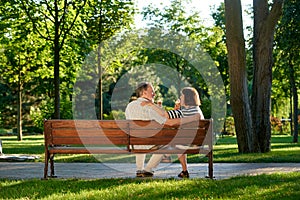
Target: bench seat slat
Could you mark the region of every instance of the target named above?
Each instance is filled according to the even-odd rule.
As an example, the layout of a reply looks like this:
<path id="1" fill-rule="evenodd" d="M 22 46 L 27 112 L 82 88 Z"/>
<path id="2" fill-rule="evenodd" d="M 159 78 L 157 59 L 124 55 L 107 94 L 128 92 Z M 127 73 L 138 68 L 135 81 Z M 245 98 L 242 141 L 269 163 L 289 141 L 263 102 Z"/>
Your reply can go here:
<path id="1" fill-rule="evenodd" d="M 206 130 L 202 128 L 200 129 L 185 129 L 175 130 L 175 131 L 170 129 L 156 130 L 150 129 L 152 130 L 147 129 L 142 131 L 143 130 L 137 130 L 135 129 L 130 131 L 130 135 L 134 137 L 146 138 L 153 137 L 153 136 L 156 137 L 160 138 L 162 137 L 166 137 L 175 138 L 173 137 L 180 138 L 187 138 L 191 137 L 193 138 L 197 135 L 201 135 L 205 136 L 206 134 Z"/>
<path id="2" fill-rule="evenodd" d="M 83 136 L 88 137 L 97 137 L 101 136 L 106 137 L 128 137 L 128 136 L 127 132 L 119 129 L 53 129 L 52 132 L 53 137 L 79 137 Z"/>
<path id="3" fill-rule="evenodd" d="M 155 150 L 143 149 L 135 149 L 131 150 L 132 153 L 136 153 L 137 154 L 141 153 L 162 154 L 200 154 L 198 153 L 206 154 L 210 152 L 208 150 L 194 149 L 183 150 L 177 149 L 170 149 L 172 150 L 164 149 Z"/>
<path id="4" fill-rule="evenodd" d="M 128 154 L 128 150 L 124 148 L 118 148 L 100 147 L 97 148 L 93 147 L 55 147 L 51 147 L 50 149 L 49 147 L 49 152 L 53 154 L 59 153 L 62 154 Z"/>
<path id="5" fill-rule="evenodd" d="M 49 144 L 54 145 L 66 145 L 77 144 L 82 145 L 86 144 L 93 145 L 91 144 L 98 145 L 110 144 L 121 145 L 128 145 L 128 139 L 127 137 L 119 138 L 109 138 L 109 139 L 105 137 L 80 137 L 82 138 L 76 137 L 53 137 L 52 141 L 50 142 L 49 143 Z"/>
<path id="6" fill-rule="evenodd" d="M 104 121 L 94 120 L 51 120 L 51 127 L 54 128 L 97 128 L 102 127 L 100 128 L 105 128 L 124 129 L 128 128 L 128 122 L 127 122 L 124 120 L 105 120 L 105 123 Z"/>
<path id="7" fill-rule="evenodd" d="M 130 144 L 133 145 L 151 145 L 155 144 L 160 145 L 172 145 L 176 144 L 187 145 L 192 145 L 190 144 L 197 145 L 202 145 L 203 141 L 204 141 L 205 137 L 201 136 L 198 136 L 194 138 L 179 138 L 173 139 L 175 138 L 164 137 L 138 138 L 130 138 Z"/>

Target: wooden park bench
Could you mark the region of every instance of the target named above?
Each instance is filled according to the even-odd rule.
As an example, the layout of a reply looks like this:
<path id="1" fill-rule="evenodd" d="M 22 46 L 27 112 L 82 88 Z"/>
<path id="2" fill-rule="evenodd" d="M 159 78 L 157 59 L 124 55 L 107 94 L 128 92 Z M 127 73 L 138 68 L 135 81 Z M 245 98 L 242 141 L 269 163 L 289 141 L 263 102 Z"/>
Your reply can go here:
<path id="1" fill-rule="evenodd" d="M 178 126 L 172 126 L 162 125 L 154 121 L 128 120 L 44 120 L 45 155 L 44 178 L 55 177 L 54 172 L 54 154 L 135 154 L 139 153 L 154 154 L 205 154 L 208 158 L 208 177 L 213 179 L 213 141 L 212 120 L 205 119 Z M 135 145 L 155 145 L 156 148 L 146 149 L 137 149 Z M 50 177 L 48 175 L 49 161 L 50 163 Z M 188 148 L 178 148 L 181 145 Z"/>

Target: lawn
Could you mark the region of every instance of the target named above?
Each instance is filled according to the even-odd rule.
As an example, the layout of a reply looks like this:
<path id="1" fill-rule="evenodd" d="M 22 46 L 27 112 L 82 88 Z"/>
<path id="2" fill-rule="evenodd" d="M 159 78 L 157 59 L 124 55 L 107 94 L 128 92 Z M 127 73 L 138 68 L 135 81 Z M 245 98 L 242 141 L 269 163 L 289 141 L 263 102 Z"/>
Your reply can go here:
<path id="1" fill-rule="evenodd" d="M 288 200 L 299 199 L 300 193 L 300 173 L 289 173 L 287 174 L 279 174 L 252 176 L 244 176 L 221 180 L 197 179 L 187 179 L 183 180 L 167 179 L 98 179 L 91 180 L 71 179 L 31 180 L 0 180 L 0 198 L 5 199 L 60 199 L 64 200 L 69 199 L 95 199 L 108 200 L 143 199 L 147 200 L 152 199 L 206 199 L 254 199 L 258 200 L 263 199 L 273 199 Z"/>
<path id="2" fill-rule="evenodd" d="M 124 179 L 96 179 L 92 180 L 72 179 L 59 179 L 41 180 L 37 179 L 25 180 L 16 180 L 0 179 L 0 199 L 106 199 L 188 199 L 278 199 L 282 200 L 287 199 L 299 199 L 300 193 L 300 172 L 294 172 L 292 173 L 279 173 L 267 175 L 233 177 L 233 178 L 221 180 L 200 179 L 186 179 L 182 180 L 174 179 L 136 179 L 132 178 Z M 240 154 L 237 149 L 236 138 L 228 136 L 219 139 L 214 147 L 214 162 L 300 162 L 300 144 L 291 143 L 292 137 L 285 135 L 272 137 L 272 151 L 264 154 Z M 23 141 L 18 142 L 15 136 L 4 136 L 0 137 L 3 143 L 3 152 L 6 154 L 32 154 L 42 156 L 37 162 L 42 162 L 44 157 L 43 135 L 36 135 L 34 136 L 24 136 Z M 61 162 L 99 162 L 93 156 L 83 155 L 65 155 L 56 157 L 56 161 Z M 205 158 L 199 159 L 199 157 L 190 155 L 187 162 L 204 162 Z"/>

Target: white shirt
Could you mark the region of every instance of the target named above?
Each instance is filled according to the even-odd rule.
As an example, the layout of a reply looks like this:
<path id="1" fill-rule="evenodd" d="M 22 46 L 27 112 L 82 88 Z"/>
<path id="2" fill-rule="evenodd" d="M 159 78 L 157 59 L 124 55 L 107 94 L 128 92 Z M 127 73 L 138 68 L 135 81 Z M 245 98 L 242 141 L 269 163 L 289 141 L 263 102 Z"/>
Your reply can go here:
<path id="1" fill-rule="evenodd" d="M 154 120 L 157 122 L 161 124 L 163 124 L 165 123 L 167 119 L 166 118 L 162 116 L 154 110 L 153 110 L 151 106 L 141 106 L 141 102 L 145 101 L 149 101 L 146 99 L 141 97 L 136 100 L 133 101 L 128 104 L 125 110 L 125 113 L 126 119 L 135 120 Z"/>

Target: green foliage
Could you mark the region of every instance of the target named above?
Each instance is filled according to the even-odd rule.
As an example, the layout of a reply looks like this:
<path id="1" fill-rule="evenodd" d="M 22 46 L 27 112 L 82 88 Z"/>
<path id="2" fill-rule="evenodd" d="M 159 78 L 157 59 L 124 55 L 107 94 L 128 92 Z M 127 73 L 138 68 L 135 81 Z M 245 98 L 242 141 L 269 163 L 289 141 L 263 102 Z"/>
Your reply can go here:
<path id="1" fill-rule="evenodd" d="M 296 93 L 299 97 L 300 74 L 300 70 L 299 66 L 300 61 L 299 56 L 300 47 L 299 42 L 300 33 L 299 29 L 300 25 L 300 5 L 299 1 L 293 0 L 286 0 L 284 4 L 283 14 L 275 34 L 275 42 L 274 55 L 275 65 L 273 69 L 273 75 L 272 98 L 272 108 L 278 115 L 275 114 L 275 116 L 288 118 L 291 111 L 289 104 L 291 104 L 290 97 L 293 96 L 292 92 L 295 87 Z"/>
<path id="2" fill-rule="evenodd" d="M 194 63 L 189 63 L 185 58 L 169 52 L 164 52 L 164 49 L 156 52 L 145 52 L 148 56 L 153 55 L 152 60 L 148 59 L 147 63 L 155 61 L 171 67 L 180 75 L 174 79 L 173 83 L 177 89 L 177 95 L 182 86 L 178 84 L 179 80 L 184 80 L 189 84 L 197 89 L 201 97 L 203 105 L 201 107 L 203 110 L 206 118 L 213 117 L 218 122 L 222 117 L 212 110 L 216 107 L 211 106 L 212 102 L 212 98 L 218 98 L 219 92 L 223 94 L 223 91 L 226 92 L 227 98 L 229 100 L 229 83 L 227 57 L 227 52 L 222 27 L 218 26 L 212 27 L 205 27 L 201 19 L 201 14 L 194 9 L 190 9 L 191 11 L 187 12 L 185 6 L 186 1 L 172 0 L 169 6 L 166 6 L 161 9 L 150 6 L 143 10 L 144 18 L 152 21 L 148 24 L 151 30 L 164 30 L 160 37 L 163 38 L 166 32 L 172 34 L 173 31 L 184 36 L 187 36 L 197 44 L 197 51 L 207 53 L 209 58 L 213 60 L 214 68 L 216 65 L 223 80 L 222 87 L 225 86 L 225 91 L 223 89 L 210 87 L 211 82 L 207 80 L 207 76 L 210 77 L 213 82 L 217 82 L 216 80 L 219 73 L 207 74 L 205 72 L 210 70 L 208 58 L 199 56 L 201 61 L 199 65 L 201 69 L 196 69 Z M 189 55 L 188 50 L 193 47 L 187 43 L 183 45 L 174 46 L 174 49 L 179 50 L 184 47 L 186 55 Z M 221 126 L 217 125 L 214 129 L 219 130 Z M 175 39 L 173 43 L 179 42 Z M 219 100 L 221 105 L 222 99 Z"/>
<path id="3" fill-rule="evenodd" d="M 270 117 L 271 123 L 271 134 L 274 135 L 289 135 L 290 133 L 290 122 L 282 122 L 280 118 L 274 117 Z M 226 116 L 225 126 L 225 130 L 223 130 L 222 134 L 225 135 L 230 135 L 232 136 L 236 135 L 235 130 L 235 126 L 234 119 L 232 116 L 228 116 L 227 118 Z"/>
<path id="4" fill-rule="evenodd" d="M 100 77 L 98 81 L 99 81 L 96 95 L 95 94 L 96 102 L 96 112 L 98 119 L 102 119 L 103 114 L 105 109 L 106 113 L 108 107 L 104 108 L 107 99 L 103 99 L 103 71 L 110 70 L 111 66 L 108 66 L 101 62 L 101 56 L 102 58 L 101 50 L 103 48 L 103 42 L 110 39 L 113 36 L 119 31 L 125 28 L 129 28 L 130 25 L 133 21 L 134 9 L 132 1 L 121 1 L 117 0 L 103 1 L 88 1 L 88 6 L 86 10 L 86 15 L 83 16 L 86 27 L 87 33 L 87 38 L 91 41 L 92 45 L 97 53 L 96 56 L 97 63 L 93 67 L 96 75 Z"/>
<path id="5" fill-rule="evenodd" d="M 31 117 L 35 126 L 40 128 L 43 129 L 43 123 L 45 119 L 51 119 L 53 115 L 54 111 L 54 108 L 53 99 L 48 99 L 43 101 L 42 101 L 36 109 L 31 111 Z"/>
<path id="6" fill-rule="evenodd" d="M 207 98 L 205 97 L 201 99 L 201 105 L 200 107 L 202 111 L 204 116 L 206 119 L 210 119 L 212 117 L 211 114 L 211 101 Z"/>
<path id="7" fill-rule="evenodd" d="M 125 119 L 125 113 L 123 111 L 119 110 L 118 111 L 116 110 L 112 110 L 109 115 L 105 114 L 104 115 L 104 120 L 111 120 L 115 119 L 116 120 L 120 120 Z"/>
<path id="8" fill-rule="evenodd" d="M 271 122 L 272 135 L 278 134 L 279 135 L 286 134 L 290 134 L 291 130 L 290 132 L 290 123 L 292 122 L 288 121 L 282 121 L 282 119 L 281 118 L 273 117 L 273 116 L 270 118 Z"/>
<path id="9" fill-rule="evenodd" d="M 117 32 L 124 28 L 129 26 L 133 21 L 134 9 L 132 1 L 126 1 L 114 0 L 104 1 L 92 0 L 88 2 L 88 6 L 86 9 L 86 14 L 82 18 L 86 25 L 87 33 L 88 38 L 95 44 L 99 44 L 104 41 L 112 37 Z"/>
<path id="10" fill-rule="evenodd" d="M 10 135 L 12 134 L 12 130 L 10 128 L 10 130 L 2 128 L 0 128 L 0 133 L 1 137 L 3 134 L 3 136 Z"/>
<path id="11" fill-rule="evenodd" d="M 30 116 L 33 122 L 33 123 L 38 129 L 43 130 L 43 123 L 45 119 L 52 119 L 55 117 L 53 116 L 54 110 L 54 106 L 53 99 L 45 99 L 39 103 L 39 107 L 33 110 L 31 110 Z M 67 99 L 63 99 L 61 102 L 61 119 L 73 119 L 72 106 L 72 102 Z"/>
<path id="12" fill-rule="evenodd" d="M 58 25 L 60 33 L 62 37 L 59 37 L 60 59 L 60 93 L 62 97 L 62 101 L 60 106 L 62 111 L 61 118 L 72 119 L 72 102 L 63 98 L 67 96 L 72 98 L 73 86 L 76 80 L 76 74 L 87 54 L 92 49 L 92 44 L 97 42 L 87 38 L 86 30 L 83 21 L 89 13 L 89 9 L 92 9 L 91 5 L 80 11 L 80 15 L 77 19 L 75 9 L 80 9 L 85 1 L 74 1 L 68 4 L 68 14 L 64 13 L 65 9 L 60 9 L 63 3 L 62 1 L 57 1 L 59 10 L 58 13 L 51 13 L 50 7 L 55 4 L 52 0 L 38 1 L 20 1 L 22 2 L 8 1 L 2 2 L 0 9 L 1 24 L 0 29 L 1 53 L 0 72 L 2 75 L 0 80 L 1 88 L 0 100 L 1 106 L 1 111 L 0 126 L 11 127 L 16 125 L 16 92 L 19 84 L 23 90 L 24 106 L 23 120 L 24 124 L 32 125 L 32 122 L 40 128 L 44 118 L 52 118 L 54 110 L 50 106 L 53 102 L 54 93 L 53 89 L 54 67 L 53 53 L 54 26 Z M 128 25 L 132 21 L 133 10 L 131 1 L 101 1 L 105 6 L 106 11 L 103 16 L 107 17 L 106 25 L 111 25 L 110 29 L 111 35 L 105 34 L 107 39 L 118 30 L 120 30 L 124 24 Z M 52 17 L 56 14 L 61 23 L 54 24 L 55 20 Z M 95 16 L 89 16 L 89 20 Z M 29 116 L 33 116 L 33 122 Z M 113 15 L 114 23 L 111 22 Z M 94 6 L 93 9 L 98 10 Z"/>
<path id="13" fill-rule="evenodd" d="M 11 126 L 11 122 L 15 122 L 15 119 L 13 118 L 12 109 L 14 112 L 13 108 L 13 104 L 12 103 L 16 101 L 16 98 L 13 93 L 7 85 L 2 83 L 1 78 L 0 80 L 0 127 L 6 128 L 10 128 Z"/>
<path id="14" fill-rule="evenodd" d="M 234 118 L 232 116 L 228 116 L 227 118 L 226 116 L 225 125 L 225 131 L 224 128 L 222 134 L 225 135 L 229 135 L 233 136 L 235 135 L 235 131 Z"/>

